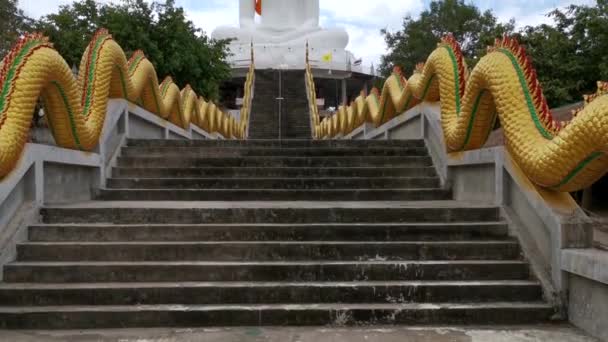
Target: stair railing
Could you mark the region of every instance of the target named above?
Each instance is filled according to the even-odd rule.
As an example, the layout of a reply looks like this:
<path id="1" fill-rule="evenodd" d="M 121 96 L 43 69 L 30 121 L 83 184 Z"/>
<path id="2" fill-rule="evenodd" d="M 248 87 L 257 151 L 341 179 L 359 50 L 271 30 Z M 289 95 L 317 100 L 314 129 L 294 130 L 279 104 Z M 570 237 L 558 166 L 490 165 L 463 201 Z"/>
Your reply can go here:
<path id="1" fill-rule="evenodd" d="M 253 97 L 254 99 L 255 87 L 255 64 L 254 47 L 252 41 L 251 46 L 250 62 L 244 86 L 243 106 L 242 106 L 239 119 L 240 123 L 239 126 L 239 130 L 241 138 L 246 140 L 249 136 L 250 119 Z"/>
<path id="2" fill-rule="evenodd" d="M 316 89 L 314 81 L 314 77 L 312 72 L 311 61 L 309 57 L 309 46 L 307 41 L 306 45 L 305 68 L 305 82 L 307 97 L 309 108 L 309 112 L 311 127 L 311 137 L 314 139 L 323 139 L 325 135 L 320 135 L 321 131 L 319 128 L 321 122 L 317 104 Z"/>

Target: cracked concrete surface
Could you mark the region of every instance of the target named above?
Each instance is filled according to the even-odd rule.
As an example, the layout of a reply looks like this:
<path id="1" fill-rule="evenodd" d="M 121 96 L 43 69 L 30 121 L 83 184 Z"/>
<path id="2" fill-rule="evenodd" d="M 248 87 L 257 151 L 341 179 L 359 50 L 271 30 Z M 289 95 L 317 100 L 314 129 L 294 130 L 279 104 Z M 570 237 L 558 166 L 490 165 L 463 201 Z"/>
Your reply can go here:
<path id="1" fill-rule="evenodd" d="M 578 330 L 567 325 L 542 325 L 544 326 L 504 327 L 500 326 L 478 327 L 391 327 L 358 328 L 260 328 L 256 327 L 246 328 L 184 329 L 139 329 L 117 330 L 59 331 L 0 331 L 0 341 L 23 342 L 36 342 L 40 341 L 51 342 L 172 342 L 196 342 L 200 341 L 211 342 L 405 342 L 409 341 L 420 342 L 554 342 L 598 342 L 598 340 L 588 337 Z"/>

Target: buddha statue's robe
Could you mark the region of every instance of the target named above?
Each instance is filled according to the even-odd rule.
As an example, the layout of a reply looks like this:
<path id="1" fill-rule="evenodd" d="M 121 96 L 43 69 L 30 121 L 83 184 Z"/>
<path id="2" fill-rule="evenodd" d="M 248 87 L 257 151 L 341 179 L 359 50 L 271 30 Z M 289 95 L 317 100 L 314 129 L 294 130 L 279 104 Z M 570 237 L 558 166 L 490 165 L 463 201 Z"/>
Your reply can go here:
<path id="1" fill-rule="evenodd" d="M 233 44 L 278 45 L 302 48 L 307 42 L 311 47 L 318 48 L 344 50 L 348 44 L 348 35 L 344 29 L 324 29 L 319 26 L 319 0 L 262 0 L 260 24 L 255 22 L 255 0 L 240 0 L 240 27 L 219 27 L 212 34 L 213 39 L 234 39 Z"/>

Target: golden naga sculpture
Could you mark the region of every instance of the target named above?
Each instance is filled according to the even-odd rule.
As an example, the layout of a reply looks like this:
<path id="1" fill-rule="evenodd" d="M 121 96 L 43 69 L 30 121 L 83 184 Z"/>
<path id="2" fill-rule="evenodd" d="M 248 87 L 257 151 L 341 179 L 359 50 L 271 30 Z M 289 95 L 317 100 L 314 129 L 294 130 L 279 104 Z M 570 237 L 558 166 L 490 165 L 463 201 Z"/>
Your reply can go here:
<path id="1" fill-rule="evenodd" d="M 8 174 L 16 165 L 27 141 L 35 106 L 40 96 L 43 100 L 47 123 L 57 143 L 61 147 L 90 151 L 97 145 L 103 128 L 109 98 L 125 98 L 185 129 L 192 123 L 211 133 L 217 132 L 226 138 L 245 138 L 249 112 L 248 105 L 243 108 L 240 122 L 220 111 L 215 104 L 198 97 L 188 85 L 181 92 L 169 76 L 160 85 L 153 66 L 141 51 L 135 52 L 128 62 L 121 47 L 115 42 L 107 31 L 102 29 L 94 35 L 81 60 L 79 77 L 75 79 L 67 63 L 52 46 L 48 39 L 39 34 L 30 34 L 21 39 L 5 58 L 0 63 L 0 178 Z M 250 100 L 253 74 L 253 59 L 245 89 L 245 97 Z"/>
<path id="2" fill-rule="evenodd" d="M 608 83 L 598 82 L 598 93 L 585 98 L 585 107 L 577 112 L 570 122 L 558 122 L 553 119 L 534 68 L 523 47 L 516 40 L 506 37 L 497 41 L 469 74 L 459 45 L 451 35 L 439 42 L 438 47 L 410 79 L 406 81 L 398 68 L 387 80 L 381 93 L 375 89 L 367 98 L 363 93 L 350 107 L 341 107 L 337 114 L 320 122 L 316 108 L 311 111 L 315 125 L 315 138 L 329 138 L 348 133 L 364 122 L 370 122 L 378 126 L 423 101 L 441 101 L 441 120 L 448 152 L 477 149 L 483 146 L 494 126 L 495 120 L 499 119 L 503 127 L 507 148 L 513 158 L 531 180 L 539 186 L 563 192 L 576 191 L 590 186 L 608 171 Z M 311 90 L 312 76 L 308 68 L 309 96 L 314 102 L 314 82 Z"/>

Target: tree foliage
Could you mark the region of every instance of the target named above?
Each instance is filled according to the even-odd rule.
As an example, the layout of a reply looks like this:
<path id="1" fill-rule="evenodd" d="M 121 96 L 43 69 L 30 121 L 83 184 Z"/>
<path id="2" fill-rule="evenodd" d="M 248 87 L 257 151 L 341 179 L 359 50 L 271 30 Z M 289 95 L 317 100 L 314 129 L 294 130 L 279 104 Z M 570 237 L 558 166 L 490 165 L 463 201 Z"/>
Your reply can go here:
<path id="1" fill-rule="evenodd" d="M 608 0 L 597 0 L 596 6 L 572 5 L 563 10 L 555 10 L 547 15 L 555 22 L 551 25 L 528 26 L 515 33 L 526 46 L 536 68 L 550 106 L 555 107 L 580 101 L 583 94 L 595 91 L 596 80 L 608 80 Z M 461 0 L 435 0 L 430 3 L 430 7 L 415 19 L 410 16 L 404 18 L 402 29 L 396 32 L 382 31 L 389 50 L 388 54 L 382 57 L 381 73 L 389 75 L 393 66 L 399 65 L 410 75 L 416 64 L 426 60 L 429 54 L 436 48 L 436 44 L 443 35 L 452 32 L 461 44 L 470 67 L 485 53 L 486 47 L 492 44 L 494 39 L 505 34 L 514 34 L 515 20 L 505 23 L 499 23 L 491 11 L 481 12 L 473 5 Z"/>
<path id="2" fill-rule="evenodd" d="M 0 58 L 7 54 L 11 47 L 23 32 L 28 30 L 30 21 L 24 15 L 23 11 L 18 8 L 18 0 L 0 0 Z"/>
<path id="3" fill-rule="evenodd" d="M 144 0 L 124 0 L 118 3 L 100 4 L 93 0 L 81 0 L 68 5 L 61 6 L 58 12 L 41 18 L 36 24 L 36 29 L 48 35 L 57 49 L 70 65 L 78 66 L 83 52 L 97 28 L 106 27 L 128 55 L 139 49 L 143 50 L 155 67 L 160 78 L 170 75 L 181 88 L 189 83 L 197 93 L 211 99 L 217 99 L 219 95 L 219 86 L 222 81 L 230 77 L 230 66 L 226 63 L 227 51 L 227 41 L 212 41 L 186 17 L 183 8 L 175 6 L 174 0 L 167 0 L 163 3 L 157 2 L 149 3 Z"/>
<path id="4" fill-rule="evenodd" d="M 440 39 L 447 33 L 453 33 L 456 38 L 462 45 L 463 52 L 467 58 L 470 65 L 475 63 L 478 58 L 483 54 L 487 46 L 492 43 L 497 36 L 501 36 L 505 33 L 511 33 L 514 28 L 514 22 L 504 23 L 499 23 L 491 11 L 482 12 L 474 5 L 465 3 L 465 0 L 432 0 L 429 8 L 421 13 L 419 18 L 415 19 L 409 15 L 404 18 L 402 30 L 395 32 L 391 32 L 385 29 L 382 31 L 389 50 L 388 54 L 382 57 L 382 63 L 379 70 L 385 75 L 389 75 L 394 65 L 401 66 L 406 73 L 411 73 L 414 69 L 416 64 L 425 60 L 436 47 Z"/>
<path id="5" fill-rule="evenodd" d="M 572 5 L 565 10 L 555 10 L 548 15 L 555 21 L 554 26 L 542 25 L 524 28 L 520 33 L 522 42 L 526 44 L 528 51 L 532 58 L 550 105 L 554 107 L 581 101 L 583 94 L 594 92 L 597 80 L 608 80 L 608 21 L 608 0 L 598 0 L 596 6 Z"/>

